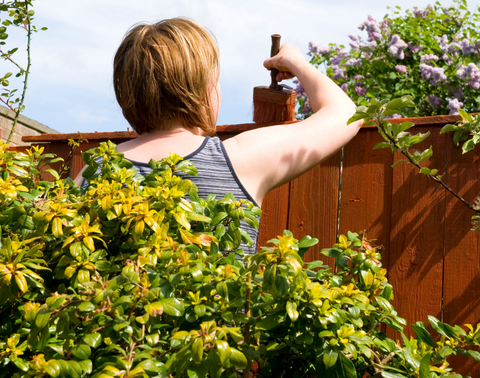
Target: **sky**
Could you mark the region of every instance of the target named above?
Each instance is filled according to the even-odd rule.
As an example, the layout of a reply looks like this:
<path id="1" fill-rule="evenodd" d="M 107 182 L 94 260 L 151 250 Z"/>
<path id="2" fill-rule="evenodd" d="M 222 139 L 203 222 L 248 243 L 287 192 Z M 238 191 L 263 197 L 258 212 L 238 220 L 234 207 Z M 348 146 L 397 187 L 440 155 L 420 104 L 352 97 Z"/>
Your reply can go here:
<path id="1" fill-rule="evenodd" d="M 167 18 L 182 16 L 193 18 L 207 27 L 216 36 L 220 50 L 222 101 L 218 121 L 219 125 L 252 122 L 252 107 L 253 87 L 261 85 L 268 85 L 270 81 L 269 73 L 263 67 L 263 62 L 270 54 L 271 34 L 278 33 L 282 35 L 282 42 L 288 42 L 301 48 L 308 60 L 308 42 L 313 41 L 327 45 L 331 43 L 340 43 L 348 46 L 348 34 L 365 35 L 357 28 L 370 14 L 380 21 L 388 11 L 386 6 L 394 7 L 400 5 L 402 9 L 423 8 L 434 2 L 425 0 L 340 0 L 287 0 L 118 0 L 35 0 L 33 4 L 35 13 L 34 26 L 49 28 L 33 35 L 31 46 L 32 67 L 26 97 L 24 115 L 60 132 L 125 131 L 129 126 L 116 102 L 112 84 L 112 65 L 114 55 L 126 31 L 137 22 L 152 22 Z M 25 31 L 19 30 L 9 35 L 7 48 L 20 47 L 16 54 L 22 63 L 25 49 Z M 9 63 L 2 61 L 0 65 L 0 75 L 13 70 Z M 469 9 L 473 10 L 480 1 L 469 1 Z M 441 2 L 443 6 L 453 5 L 451 0 Z"/>

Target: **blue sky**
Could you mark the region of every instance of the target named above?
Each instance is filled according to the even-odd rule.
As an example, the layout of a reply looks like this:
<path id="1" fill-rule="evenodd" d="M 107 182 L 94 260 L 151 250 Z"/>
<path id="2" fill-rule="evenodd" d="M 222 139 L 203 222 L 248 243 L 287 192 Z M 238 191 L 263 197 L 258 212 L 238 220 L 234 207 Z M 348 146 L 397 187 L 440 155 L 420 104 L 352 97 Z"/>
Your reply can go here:
<path id="1" fill-rule="evenodd" d="M 48 27 L 47 31 L 34 34 L 32 42 L 32 66 L 24 115 L 61 132 L 122 131 L 129 127 L 116 103 L 111 81 L 113 56 L 124 34 L 130 26 L 141 21 L 149 22 L 179 16 L 190 17 L 202 23 L 214 33 L 218 41 L 221 54 L 221 73 L 222 101 L 218 124 L 227 124 L 251 122 L 253 88 L 258 85 L 268 85 L 270 75 L 263 67 L 263 61 L 270 53 L 270 34 L 282 33 L 282 41 L 298 45 L 306 55 L 309 41 L 313 40 L 326 45 L 331 42 L 348 44 L 348 34 L 362 34 L 358 27 L 370 14 L 380 21 L 387 12 L 386 7 L 400 5 L 404 10 L 416 6 L 423 8 L 434 2 L 423 0 L 385 0 L 381 2 L 374 0 L 296 0 L 246 0 L 242 1 L 222 0 L 81 0 L 34 0 L 34 8 L 36 15 L 34 24 L 38 27 Z M 24 40 L 23 33 L 12 33 L 8 47 L 20 47 L 17 55 L 22 53 Z M 6 62 L 0 62 L 0 74 L 12 70 Z M 470 1 L 468 6 L 472 11 L 479 2 Z M 450 0 L 441 2 L 445 6 L 453 4 Z"/>

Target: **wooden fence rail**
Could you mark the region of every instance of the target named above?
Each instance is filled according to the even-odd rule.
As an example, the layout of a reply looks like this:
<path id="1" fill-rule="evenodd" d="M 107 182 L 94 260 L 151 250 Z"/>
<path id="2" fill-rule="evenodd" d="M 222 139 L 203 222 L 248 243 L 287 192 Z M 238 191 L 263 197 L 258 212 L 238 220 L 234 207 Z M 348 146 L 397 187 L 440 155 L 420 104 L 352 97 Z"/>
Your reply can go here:
<path id="1" fill-rule="evenodd" d="M 319 239 L 319 244 L 308 252 L 306 260 L 320 259 L 332 265 L 330 259 L 320 254 L 320 249 L 332 246 L 336 242 L 337 226 L 340 233 L 365 231 L 369 239 L 376 239 L 376 245 L 383 245 L 382 264 L 388 271 L 388 278 L 394 288 L 394 305 L 400 315 L 411 324 L 420 321 L 427 322 L 427 315 L 432 315 L 449 324 L 480 323 L 480 232 L 471 231 L 472 211 L 434 182 L 418 172 L 411 164 L 401 163 L 392 168 L 393 163 L 403 157 L 399 154 L 392 155 L 389 149 L 373 150 L 373 146 L 382 140 L 375 128 L 362 128 L 356 138 L 344 148 L 342 163 L 340 153 L 335 154 L 307 173 L 269 193 L 262 206 L 264 213 L 261 224 L 260 245 L 265 245 L 267 240 L 280 234 L 285 229 L 291 230 L 298 239 L 308 234 Z M 434 153 L 427 163 L 430 167 L 438 169 L 446 183 L 471 203 L 480 193 L 480 154 L 478 150 L 462 155 L 460 148 L 454 146 L 451 135 L 439 135 L 440 128 L 459 119 L 455 116 L 416 118 L 414 132 L 431 132 L 431 136 L 415 147 L 422 151 L 432 145 Z M 109 139 L 117 143 L 136 137 L 132 132 L 82 134 L 89 141 L 76 150 L 71 165 L 71 177 L 75 177 L 82 167 L 81 152 L 96 146 L 101 142 Z M 77 138 L 78 134 L 48 134 L 25 138 L 24 142 L 45 143 L 46 151 L 67 157 L 69 149 L 66 143 L 69 138 Z M 459 356 L 453 364 L 458 373 L 480 378 L 480 369 Z M 218 127 L 218 133 L 222 139 L 259 125 L 233 125 Z M 405 332 L 411 336 L 414 332 L 408 327 Z"/>

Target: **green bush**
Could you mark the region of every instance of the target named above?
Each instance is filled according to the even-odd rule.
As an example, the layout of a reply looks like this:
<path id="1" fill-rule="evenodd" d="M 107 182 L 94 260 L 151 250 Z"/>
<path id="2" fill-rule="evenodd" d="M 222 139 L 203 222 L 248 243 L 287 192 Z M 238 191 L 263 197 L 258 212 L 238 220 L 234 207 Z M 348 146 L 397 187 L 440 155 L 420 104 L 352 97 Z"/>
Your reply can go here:
<path id="1" fill-rule="evenodd" d="M 368 105 L 371 98 L 379 98 L 390 101 L 396 97 L 411 95 L 417 107 L 404 109 L 402 115 L 406 117 L 427 116 L 441 114 L 458 114 L 458 109 L 462 107 L 469 112 L 476 112 L 480 107 L 480 97 L 477 92 L 480 87 L 480 68 L 478 63 L 480 55 L 479 31 L 480 7 L 476 6 L 472 12 L 467 9 L 467 0 L 454 0 L 454 6 L 443 7 L 438 2 L 423 9 L 417 8 L 403 12 L 399 6 L 394 8 L 379 22 L 371 16 L 358 27 L 365 33 L 365 37 L 354 34 L 349 35 L 350 45 L 348 50 L 342 45 L 331 43 L 327 46 L 311 41 L 309 47 L 310 63 L 316 67 L 321 68 L 359 105 Z M 299 106 L 298 117 L 302 119 L 309 116 L 312 111 L 302 86 L 298 83 L 297 92 Z"/>
<path id="2" fill-rule="evenodd" d="M 436 342 L 422 322 L 413 325 L 417 339 L 403 337 L 402 343 L 394 341 L 381 331 L 382 324 L 401 332 L 405 324 L 390 303 L 393 289 L 386 279 L 379 251 L 366 240 L 353 233 L 340 237 L 339 243 L 322 253 L 336 258 L 336 272 L 319 261 L 303 264 L 303 253 L 318 241 L 307 236 L 298 242 L 287 230 L 256 253 L 241 258 L 240 242 L 252 243 L 241 227 L 241 220 L 257 227 L 260 210 L 251 203 L 231 196 L 199 198 L 192 183 L 173 174 L 176 170 L 195 175 L 195 167 L 175 155 L 158 162 L 151 161 L 153 173 L 140 177 L 111 143 L 105 144 L 84 154 L 84 159 L 91 167 L 84 173 L 91 181 L 88 189 L 77 188 L 70 179 L 48 182 L 39 180 L 42 166 L 54 157 L 34 148 L 24 154 L 7 150 L 6 144 L 0 146 L 0 196 L 1 216 L 0 283 L 0 377 L 219 377 L 249 376 L 253 360 L 257 377 L 363 377 L 366 372 L 369 376 L 398 377 L 452 377 L 446 358 L 452 354 L 464 353 L 480 361 L 480 353 L 463 347 L 480 344 L 480 327 L 464 329 L 446 325 L 431 316 L 430 324 L 441 336 Z M 97 175 L 97 157 L 104 158 L 101 173 Z"/>

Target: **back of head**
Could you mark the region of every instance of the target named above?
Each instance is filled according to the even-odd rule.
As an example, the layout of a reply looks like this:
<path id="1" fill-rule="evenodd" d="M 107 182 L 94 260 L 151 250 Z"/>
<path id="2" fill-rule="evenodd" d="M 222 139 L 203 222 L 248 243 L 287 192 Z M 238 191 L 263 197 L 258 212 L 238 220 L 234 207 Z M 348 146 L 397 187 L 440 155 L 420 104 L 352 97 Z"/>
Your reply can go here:
<path id="1" fill-rule="evenodd" d="M 213 134 L 216 121 L 209 105 L 209 90 L 212 79 L 217 79 L 219 55 L 215 39 L 209 31 L 195 21 L 184 18 L 165 19 L 153 24 L 139 24 L 132 27 L 127 33 L 114 58 L 114 86 L 116 97 L 125 117 L 132 127 L 140 134 L 168 128 L 176 121 L 187 127 L 198 127 Z"/>

